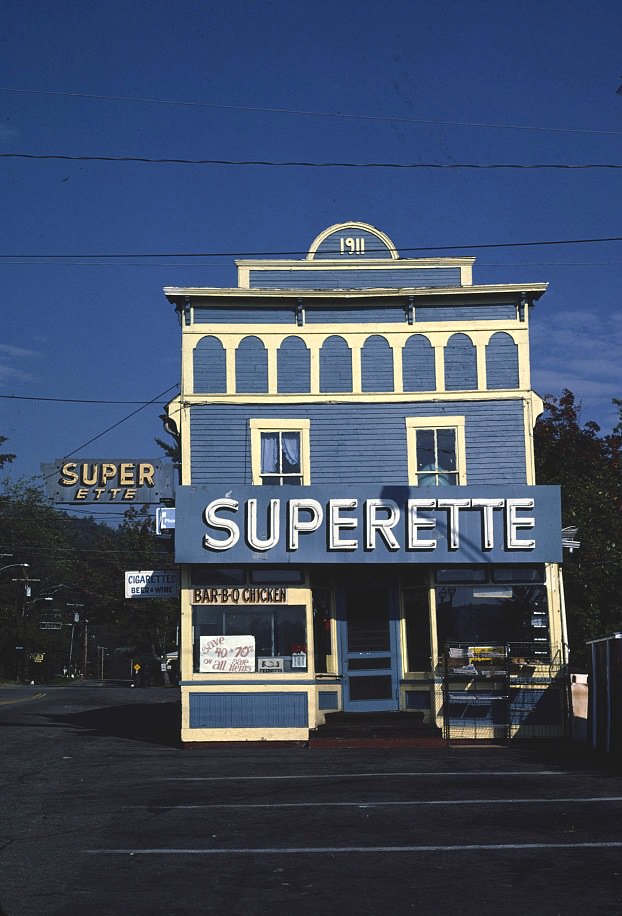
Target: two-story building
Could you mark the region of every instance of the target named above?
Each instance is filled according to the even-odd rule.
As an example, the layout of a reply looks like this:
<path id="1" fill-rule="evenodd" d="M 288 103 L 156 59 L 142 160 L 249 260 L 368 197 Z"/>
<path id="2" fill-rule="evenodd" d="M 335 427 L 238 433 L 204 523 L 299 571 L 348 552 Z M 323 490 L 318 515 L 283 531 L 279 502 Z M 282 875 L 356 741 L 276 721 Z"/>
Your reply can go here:
<path id="1" fill-rule="evenodd" d="M 237 288 L 167 288 L 164 292 L 179 314 L 182 336 L 181 393 L 167 408 L 182 445 L 181 483 L 176 492 L 176 559 L 182 570 L 180 661 L 183 741 L 306 740 L 331 712 L 410 711 L 414 721 L 494 731 L 502 719 L 510 735 L 561 735 L 564 727 L 565 626 L 559 568 L 561 557 L 560 497 L 557 488 L 536 486 L 532 431 L 543 404 L 530 383 L 529 315 L 546 288 L 545 283 L 473 284 L 473 258 L 402 258 L 387 235 L 368 224 L 348 221 L 318 234 L 304 260 L 239 260 Z M 498 699 L 481 693 L 464 698 L 479 678 L 495 681 Z"/>

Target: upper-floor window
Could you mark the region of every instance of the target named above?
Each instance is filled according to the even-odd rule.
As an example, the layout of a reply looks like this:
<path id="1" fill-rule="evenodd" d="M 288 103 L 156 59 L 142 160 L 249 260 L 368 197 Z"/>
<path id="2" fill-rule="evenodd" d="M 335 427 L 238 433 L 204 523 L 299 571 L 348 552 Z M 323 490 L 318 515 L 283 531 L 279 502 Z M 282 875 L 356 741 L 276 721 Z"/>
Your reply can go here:
<path id="1" fill-rule="evenodd" d="M 409 482 L 417 486 L 452 486 L 466 484 L 464 421 L 464 417 L 433 417 L 431 418 L 407 418 Z"/>
<path id="2" fill-rule="evenodd" d="M 300 485 L 309 483 L 309 430 L 310 424 L 308 420 L 274 420 L 252 419 L 251 424 L 251 451 L 253 483 L 261 485 Z"/>

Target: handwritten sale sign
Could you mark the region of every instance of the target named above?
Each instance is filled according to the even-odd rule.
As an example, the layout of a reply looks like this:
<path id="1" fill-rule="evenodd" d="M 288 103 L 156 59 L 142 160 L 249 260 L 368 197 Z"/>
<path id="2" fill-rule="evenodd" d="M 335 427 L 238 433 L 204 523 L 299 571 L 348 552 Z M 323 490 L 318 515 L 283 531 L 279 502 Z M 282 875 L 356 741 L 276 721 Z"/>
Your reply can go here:
<path id="1" fill-rule="evenodd" d="M 255 637 L 250 635 L 235 636 L 200 636 L 200 673 L 255 673 Z"/>

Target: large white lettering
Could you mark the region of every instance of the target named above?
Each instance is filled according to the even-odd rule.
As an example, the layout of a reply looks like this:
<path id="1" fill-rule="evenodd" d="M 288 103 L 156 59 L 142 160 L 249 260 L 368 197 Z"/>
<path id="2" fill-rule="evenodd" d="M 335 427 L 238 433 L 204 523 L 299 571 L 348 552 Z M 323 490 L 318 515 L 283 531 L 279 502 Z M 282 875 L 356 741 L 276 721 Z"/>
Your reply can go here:
<path id="1" fill-rule="evenodd" d="M 270 500 L 269 506 L 267 528 L 268 534 L 267 538 L 263 539 L 259 538 L 257 531 L 257 499 L 249 499 L 246 506 L 247 518 L 247 527 L 246 531 L 248 544 L 252 549 L 260 551 L 268 550 L 274 547 L 278 544 L 280 536 L 280 519 L 279 514 L 280 504 L 280 500 L 275 498 Z"/>
<path id="2" fill-rule="evenodd" d="M 530 529 L 535 527 L 535 518 L 531 517 L 525 517 L 521 518 L 517 516 L 518 509 L 533 509 L 535 504 L 533 499 L 521 498 L 507 499 L 506 506 L 506 545 L 509 550 L 530 550 L 534 549 L 536 543 L 534 539 L 521 539 L 517 537 L 517 529 Z"/>
<path id="3" fill-rule="evenodd" d="M 349 499 L 341 498 L 329 500 L 329 517 L 330 521 L 329 534 L 329 550 L 356 550 L 358 547 L 358 540 L 353 538 L 352 539 L 342 538 L 340 533 L 341 529 L 356 529 L 358 524 L 357 518 L 344 518 L 341 514 L 342 510 L 348 510 L 356 509 L 358 505 L 358 499 Z"/>
<path id="4" fill-rule="evenodd" d="M 227 531 L 229 536 L 224 539 L 218 539 L 214 538 L 208 534 L 204 534 L 203 541 L 204 547 L 220 551 L 227 550 L 234 546 L 238 541 L 240 536 L 240 531 L 238 526 L 234 521 L 220 518 L 216 514 L 220 509 L 225 509 L 237 512 L 239 504 L 238 501 L 228 498 L 222 498 L 212 501 L 206 508 L 204 514 L 205 523 L 210 527 L 219 530 Z"/>
<path id="5" fill-rule="evenodd" d="M 400 550 L 400 545 L 393 531 L 400 519 L 400 510 L 394 500 L 377 498 L 365 500 L 365 546 L 367 550 L 374 550 L 376 546 L 376 533 L 379 533 L 390 550 Z M 379 518 L 378 513 L 385 513 L 385 518 Z"/>
<path id="6" fill-rule="evenodd" d="M 472 508 L 482 508 L 482 550 L 491 550 L 494 546 L 494 534 L 493 513 L 494 509 L 502 509 L 504 505 L 504 499 L 494 499 L 476 498 L 471 501 Z"/>
<path id="7" fill-rule="evenodd" d="M 259 496 L 248 499 L 241 507 L 238 500 L 226 497 L 213 500 L 204 509 L 203 518 L 208 531 L 202 535 L 204 549 L 222 552 L 232 549 L 243 535 L 250 550 L 265 552 L 276 549 L 293 553 L 308 545 L 317 561 L 318 554 L 342 551 L 424 551 L 447 550 L 457 552 L 469 547 L 469 560 L 473 560 L 473 549 L 483 552 L 503 547 L 508 551 L 530 551 L 536 548 L 536 539 L 523 534 L 536 528 L 536 516 L 524 513 L 535 508 L 534 498 L 450 497 L 407 498 L 402 505 L 394 499 L 377 497 L 364 500 L 348 497 L 328 499 L 324 505 L 316 498 L 298 497 L 287 500 L 274 497 L 262 500 Z M 325 525 L 325 536 L 319 534 Z"/>
<path id="8" fill-rule="evenodd" d="M 421 517 L 417 514 L 419 509 L 434 509 L 436 506 L 436 500 L 432 499 L 416 499 L 408 499 L 407 546 L 409 550 L 431 550 L 436 548 L 437 544 L 437 539 L 418 539 L 418 532 L 420 528 L 427 529 L 431 529 L 436 527 L 436 519 L 428 517 Z"/>
<path id="9" fill-rule="evenodd" d="M 314 499 L 297 499 L 289 500 L 288 507 L 288 549 L 291 551 L 297 550 L 299 545 L 299 541 L 298 537 L 299 533 L 311 533 L 317 530 L 321 527 L 323 520 L 323 509 L 320 503 Z M 308 513 L 309 517 L 307 519 L 301 518 L 301 513 Z"/>

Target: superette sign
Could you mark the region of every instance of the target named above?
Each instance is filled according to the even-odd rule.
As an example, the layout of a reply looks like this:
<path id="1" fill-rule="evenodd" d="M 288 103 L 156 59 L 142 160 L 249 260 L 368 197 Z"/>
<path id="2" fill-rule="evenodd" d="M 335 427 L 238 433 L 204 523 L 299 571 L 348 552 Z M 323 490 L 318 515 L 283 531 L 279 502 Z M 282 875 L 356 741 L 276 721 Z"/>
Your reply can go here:
<path id="1" fill-rule="evenodd" d="M 176 561 L 180 563 L 416 563 L 513 563 L 560 562 L 562 557 L 560 495 L 558 487 L 417 487 L 370 486 L 364 487 L 340 487 L 338 491 L 325 487 L 217 487 L 181 486 L 176 491 Z"/>

